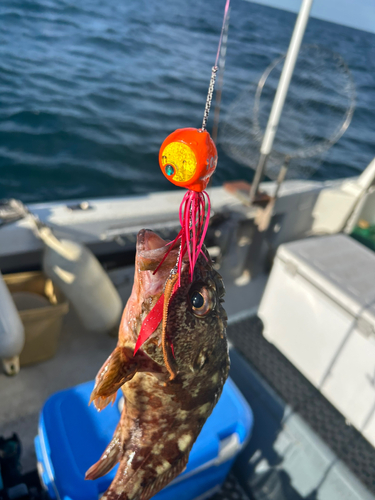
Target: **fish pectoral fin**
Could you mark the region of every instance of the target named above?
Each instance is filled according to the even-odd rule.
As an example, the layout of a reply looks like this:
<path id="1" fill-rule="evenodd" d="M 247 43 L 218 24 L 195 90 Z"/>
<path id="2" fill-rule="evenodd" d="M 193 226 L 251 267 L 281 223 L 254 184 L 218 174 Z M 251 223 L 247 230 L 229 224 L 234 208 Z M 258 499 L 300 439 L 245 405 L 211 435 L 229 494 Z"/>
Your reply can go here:
<path id="1" fill-rule="evenodd" d="M 105 408 L 110 402 L 114 403 L 117 391 L 120 387 L 133 378 L 136 372 L 162 372 L 163 368 L 157 364 L 143 352 L 139 350 L 134 357 L 134 348 L 117 346 L 100 369 L 95 380 L 95 385 L 91 395 L 89 405 L 93 402 L 95 406 L 99 411 Z"/>
<path id="2" fill-rule="evenodd" d="M 123 384 L 132 378 L 137 371 L 138 363 L 135 357 L 133 357 L 133 349 L 126 347 L 117 346 L 103 365 L 96 376 L 94 389 L 93 389 L 89 403 L 94 402 L 95 407 L 99 410 L 101 410 L 107 406 L 110 402 L 114 402 L 116 398 L 116 392 Z"/>

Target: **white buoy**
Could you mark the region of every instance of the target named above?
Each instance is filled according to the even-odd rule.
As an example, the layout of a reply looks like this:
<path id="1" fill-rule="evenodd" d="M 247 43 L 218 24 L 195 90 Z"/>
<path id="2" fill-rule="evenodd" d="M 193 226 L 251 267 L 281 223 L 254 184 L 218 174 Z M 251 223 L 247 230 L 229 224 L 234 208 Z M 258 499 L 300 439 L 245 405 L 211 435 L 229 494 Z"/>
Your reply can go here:
<path id="1" fill-rule="evenodd" d="M 43 260 L 43 269 L 47 276 L 58 286 L 74 307 L 83 325 L 87 330 L 101 332 L 108 332 L 119 326 L 123 307 L 121 299 L 115 287 L 99 262 L 90 250 L 78 243 L 68 240 L 60 240 L 56 238 L 48 227 L 41 227 L 38 232 L 45 245 Z"/>
<path id="2" fill-rule="evenodd" d="M 16 307 L 9 291 L 4 281 L 0 271 L 0 356 L 5 372 L 10 375 L 14 375 L 18 373 L 20 368 L 19 361 L 19 355 L 24 347 L 25 337 L 24 328 Z"/>

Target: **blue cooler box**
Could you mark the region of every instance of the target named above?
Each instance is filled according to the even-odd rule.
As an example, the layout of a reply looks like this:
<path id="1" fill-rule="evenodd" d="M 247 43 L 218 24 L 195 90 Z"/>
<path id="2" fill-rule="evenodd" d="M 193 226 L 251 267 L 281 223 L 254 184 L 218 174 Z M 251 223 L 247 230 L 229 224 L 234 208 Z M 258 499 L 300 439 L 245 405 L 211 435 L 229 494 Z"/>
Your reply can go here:
<path id="1" fill-rule="evenodd" d="M 87 469 L 98 460 L 111 439 L 120 417 L 118 406 L 122 393 L 118 391 L 116 403 L 101 412 L 97 412 L 93 405 L 87 406 L 94 385 L 93 381 L 54 394 L 48 399 L 41 412 L 38 433 L 35 443 L 39 475 L 51 498 L 58 500 L 97 500 L 109 486 L 115 475 L 118 465 L 103 477 L 93 481 L 86 481 L 84 477 Z M 233 382 L 229 378 L 224 387 L 223 393 L 211 416 L 209 417 L 192 449 L 186 470 L 153 498 L 160 500 L 188 500 L 207 497 L 214 493 L 224 481 L 236 456 L 250 436 L 253 424 L 253 417 L 251 409 Z"/>

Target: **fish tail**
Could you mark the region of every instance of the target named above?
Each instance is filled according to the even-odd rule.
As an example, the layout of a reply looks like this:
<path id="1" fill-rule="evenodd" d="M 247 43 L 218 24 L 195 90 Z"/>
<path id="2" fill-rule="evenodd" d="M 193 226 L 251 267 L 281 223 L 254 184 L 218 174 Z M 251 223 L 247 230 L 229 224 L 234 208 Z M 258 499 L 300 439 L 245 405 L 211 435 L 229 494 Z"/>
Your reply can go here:
<path id="1" fill-rule="evenodd" d="M 176 464 L 167 471 L 159 476 L 142 490 L 139 497 L 139 500 L 148 500 L 167 485 L 179 474 L 185 470 L 188 461 L 189 455 L 187 452 Z"/>
<path id="2" fill-rule="evenodd" d="M 129 465 L 129 458 L 127 453 L 122 459 L 116 475 L 111 485 L 101 498 L 101 500 L 148 500 L 168 484 L 180 473 L 185 469 L 188 459 L 189 454 L 185 453 L 173 464 L 166 470 L 160 473 L 160 469 L 151 467 L 147 467 L 145 463 L 134 471 Z"/>

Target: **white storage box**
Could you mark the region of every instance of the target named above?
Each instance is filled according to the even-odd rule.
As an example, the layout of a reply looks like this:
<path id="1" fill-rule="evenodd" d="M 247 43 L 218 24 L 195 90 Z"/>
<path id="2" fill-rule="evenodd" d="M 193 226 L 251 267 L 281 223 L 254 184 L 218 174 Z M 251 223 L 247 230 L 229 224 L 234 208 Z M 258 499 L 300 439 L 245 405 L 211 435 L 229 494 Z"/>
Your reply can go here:
<path id="1" fill-rule="evenodd" d="M 375 446 L 375 253 L 346 235 L 338 234 L 307 239 L 279 246 L 274 264 L 258 313 L 264 324 L 264 336 L 284 354 L 371 443 Z"/>

